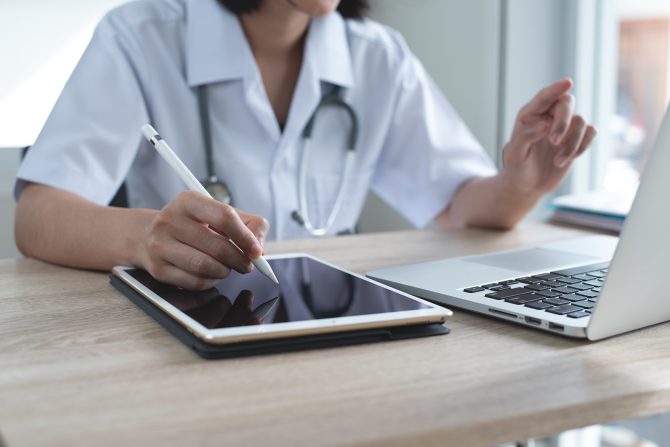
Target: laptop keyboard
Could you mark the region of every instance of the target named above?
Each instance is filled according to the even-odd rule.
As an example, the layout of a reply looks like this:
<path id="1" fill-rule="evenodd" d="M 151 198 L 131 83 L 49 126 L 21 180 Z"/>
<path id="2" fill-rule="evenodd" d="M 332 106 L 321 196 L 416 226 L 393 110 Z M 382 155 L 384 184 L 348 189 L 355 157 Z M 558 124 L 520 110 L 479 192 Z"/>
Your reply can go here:
<path id="1" fill-rule="evenodd" d="M 463 289 L 467 293 L 484 293 L 485 297 L 555 314 L 562 315 L 577 319 L 591 316 L 591 310 L 596 303 L 609 268 L 609 262 L 605 262 L 524 277 Z"/>

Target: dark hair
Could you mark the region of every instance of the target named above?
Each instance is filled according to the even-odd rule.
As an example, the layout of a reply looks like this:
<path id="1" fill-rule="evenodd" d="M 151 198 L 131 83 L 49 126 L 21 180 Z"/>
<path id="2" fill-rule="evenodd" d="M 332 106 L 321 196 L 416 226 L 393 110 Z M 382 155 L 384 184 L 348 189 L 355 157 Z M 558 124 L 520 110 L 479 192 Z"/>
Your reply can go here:
<path id="1" fill-rule="evenodd" d="M 337 8 L 337 10 L 344 18 L 361 19 L 366 15 L 370 7 L 368 0 L 341 0 Z M 220 5 L 221 4 L 234 14 L 239 15 L 253 12 L 259 9 L 263 0 L 219 0 Z"/>

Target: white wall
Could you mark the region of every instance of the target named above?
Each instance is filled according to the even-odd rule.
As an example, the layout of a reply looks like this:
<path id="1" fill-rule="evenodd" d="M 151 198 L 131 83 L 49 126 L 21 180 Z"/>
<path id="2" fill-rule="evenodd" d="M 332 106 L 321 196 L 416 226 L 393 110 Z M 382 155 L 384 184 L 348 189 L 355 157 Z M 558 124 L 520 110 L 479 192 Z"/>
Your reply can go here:
<path id="1" fill-rule="evenodd" d="M 13 236 L 15 206 L 12 194 L 14 179 L 20 161 L 20 147 L 28 145 L 34 140 L 59 93 L 86 44 L 94 25 L 108 9 L 123 2 L 122 0 L 58 0 L 2 0 L 0 4 L 0 92 L 0 259 L 19 256 Z"/>
<path id="2" fill-rule="evenodd" d="M 498 71 L 499 61 L 501 1 L 495 0 L 372 0 L 372 18 L 395 28 L 401 32 L 414 52 L 481 143 L 495 159 L 498 152 Z M 375 195 L 371 193 L 358 225 L 361 232 L 411 228 L 410 224 L 392 210 Z"/>

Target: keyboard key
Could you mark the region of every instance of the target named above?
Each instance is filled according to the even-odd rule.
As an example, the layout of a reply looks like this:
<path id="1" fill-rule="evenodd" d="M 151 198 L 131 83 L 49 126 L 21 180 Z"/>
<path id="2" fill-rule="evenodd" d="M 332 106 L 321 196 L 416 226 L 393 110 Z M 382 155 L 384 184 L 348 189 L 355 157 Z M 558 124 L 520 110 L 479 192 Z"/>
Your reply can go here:
<path id="1" fill-rule="evenodd" d="M 560 296 L 561 294 L 555 291 L 551 290 L 546 290 L 544 291 L 538 291 L 537 294 L 547 298 L 552 298 Z"/>
<path id="2" fill-rule="evenodd" d="M 535 291 L 548 290 L 549 288 L 549 287 L 541 285 L 542 284 L 529 284 L 524 287 L 526 288 Z"/>
<path id="3" fill-rule="evenodd" d="M 561 277 L 563 278 L 558 278 L 557 281 L 562 283 L 569 284 L 573 284 L 581 282 L 580 280 L 569 277 Z"/>
<path id="4" fill-rule="evenodd" d="M 535 294 L 529 293 L 525 293 L 525 294 L 510 298 L 506 299 L 505 301 L 510 303 L 519 305 L 529 303 L 535 301 L 541 300 L 543 298 L 540 296 Z"/>
<path id="5" fill-rule="evenodd" d="M 574 289 L 570 287 L 564 287 L 553 288 L 552 290 L 561 294 L 568 294 L 576 292 L 579 289 Z"/>
<path id="6" fill-rule="evenodd" d="M 525 277 L 521 278 L 518 278 L 517 281 L 523 283 L 530 284 L 539 283 L 543 281 L 540 279 L 529 277 Z"/>
<path id="7" fill-rule="evenodd" d="M 609 267 L 609 262 L 601 262 L 603 263 L 592 264 L 584 266 L 577 267 L 560 270 L 551 272 L 551 273 L 566 276 L 572 276 L 577 275 L 582 273 L 605 269 Z"/>
<path id="8" fill-rule="evenodd" d="M 579 296 L 575 294 L 565 294 L 560 296 L 561 299 L 566 300 L 572 302 L 582 301 L 584 298 L 583 296 Z"/>
<path id="9" fill-rule="evenodd" d="M 591 285 L 594 287 L 600 287 L 604 283 L 602 280 L 598 279 L 594 280 L 586 281 L 583 283 L 587 285 Z"/>
<path id="10" fill-rule="evenodd" d="M 598 296 L 599 295 L 598 293 L 591 290 L 585 290 L 587 291 L 582 291 L 575 293 L 578 295 L 588 298 L 594 298 Z"/>
<path id="11" fill-rule="evenodd" d="M 602 289 L 602 287 L 597 287 L 593 289 L 591 289 L 591 290 L 598 293 L 599 295 Z"/>
<path id="12" fill-rule="evenodd" d="M 539 284 L 539 285 L 543 285 L 548 287 L 550 288 L 554 288 L 563 286 L 563 284 L 559 282 L 555 281 L 544 281 L 540 283 Z"/>
<path id="13" fill-rule="evenodd" d="M 489 283 L 491 284 L 487 284 L 480 286 L 487 289 L 491 289 L 490 288 L 498 286 L 498 284 L 496 283 Z"/>
<path id="14" fill-rule="evenodd" d="M 581 318 L 586 317 L 591 315 L 590 313 L 583 311 L 577 311 L 579 312 L 575 312 L 567 314 L 568 317 L 578 319 L 576 318 Z"/>
<path id="15" fill-rule="evenodd" d="M 577 312 L 583 310 L 579 307 L 574 306 L 570 304 L 550 308 L 546 310 L 548 312 L 561 315 L 569 314 L 575 312 Z"/>
<path id="16" fill-rule="evenodd" d="M 588 272 L 587 275 L 598 278 L 602 278 L 607 276 L 607 274 L 599 271 L 594 271 L 596 272 Z"/>
<path id="17" fill-rule="evenodd" d="M 588 290 L 592 288 L 592 286 L 584 284 L 585 283 L 581 283 L 577 284 L 571 284 L 570 287 L 574 289 L 581 290 Z"/>
<path id="18" fill-rule="evenodd" d="M 488 293 L 484 296 L 491 298 L 496 299 L 504 299 L 519 295 L 530 292 L 532 292 L 524 288 L 512 288 L 496 292 Z"/>
<path id="19" fill-rule="evenodd" d="M 583 300 L 585 301 L 581 301 L 572 303 L 573 305 L 578 306 L 585 309 L 590 309 L 594 307 L 595 305 L 596 304 L 587 300 Z"/>
<path id="20" fill-rule="evenodd" d="M 504 285 L 496 285 L 498 286 L 490 287 L 489 290 L 494 291 L 498 291 L 508 289 L 511 287 Z"/>
<path id="21" fill-rule="evenodd" d="M 561 275 L 558 275 L 550 273 L 547 273 L 543 274 L 533 275 L 532 278 L 535 278 L 543 280 L 553 280 L 561 277 Z"/>
<path id="22" fill-rule="evenodd" d="M 569 301 L 567 300 L 562 299 L 558 298 L 548 298 L 543 301 L 546 303 L 547 303 L 551 304 L 555 306 L 561 306 L 569 303 Z"/>
<path id="23" fill-rule="evenodd" d="M 482 291 L 486 290 L 485 288 L 481 287 L 471 287 L 463 290 L 464 292 L 469 293 L 473 293 Z"/>
<path id="24" fill-rule="evenodd" d="M 516 280 L 505 280 L 507 281 L 502 281 L 497 284 L 504 285 L 511 285 L 520 283 Z"/>
<path id="25" fill-rule="evenodd" d="M 580 275 L 575 275 L 571 277 L 574 279 L 578 279 L 582 281 L 588 281 L 593 279 L 593 277 L 589 276 L 586 274 L 578 274 Z"/>
<path id="26" fill-rule="evenodd" d="M 546 303 L 542 301 L 537 301 L 526 304 L 525 306 L 531 308 L 539 310 L 543 310 L 549 308 L 554 307 L 552 304 Z"/>

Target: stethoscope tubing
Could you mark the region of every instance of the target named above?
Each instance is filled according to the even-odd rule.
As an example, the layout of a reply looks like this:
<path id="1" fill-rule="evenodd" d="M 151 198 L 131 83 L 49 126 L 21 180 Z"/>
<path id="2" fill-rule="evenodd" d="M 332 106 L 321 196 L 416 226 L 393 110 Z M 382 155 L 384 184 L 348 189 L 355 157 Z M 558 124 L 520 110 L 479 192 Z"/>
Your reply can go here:
<path id="1" fill-rule="evenodd" d="M 333 226 L 343 204 L 346 190 L 355 167 L 355 149 L 358 141 L 359 125 L 358 118 L 352 107 L 342 99 L 342 89 L 338 86 L 331 92 L 323 96 L 304 128 L 302 134 L 304 142 L 298 175 L 298 209 L 292 212 L 291 216 L 295 222 L 303 226 L 312 236 L 326 236 Z M 335 201 L 323 225 L 317 227 L 311 220 L 308 207 L 307 192 L 307 173 L 311 149 L 312 134 L 318 115 L 325 107 L 338 107 L 345 111 L 350 120 L 350 128 L 342 172 Z M 206 85 L 198 86 L 197 94 L 201 124 L 205 149 L 207 176 L 203 182 L 208 189 L 214 186 L 225 193 L 216 198 L 228 204 L 234 205 L 232 194 L 226 183 L 220 180 L 216 174 L 214 168 L 210 118 L 206 90 Z"/>

